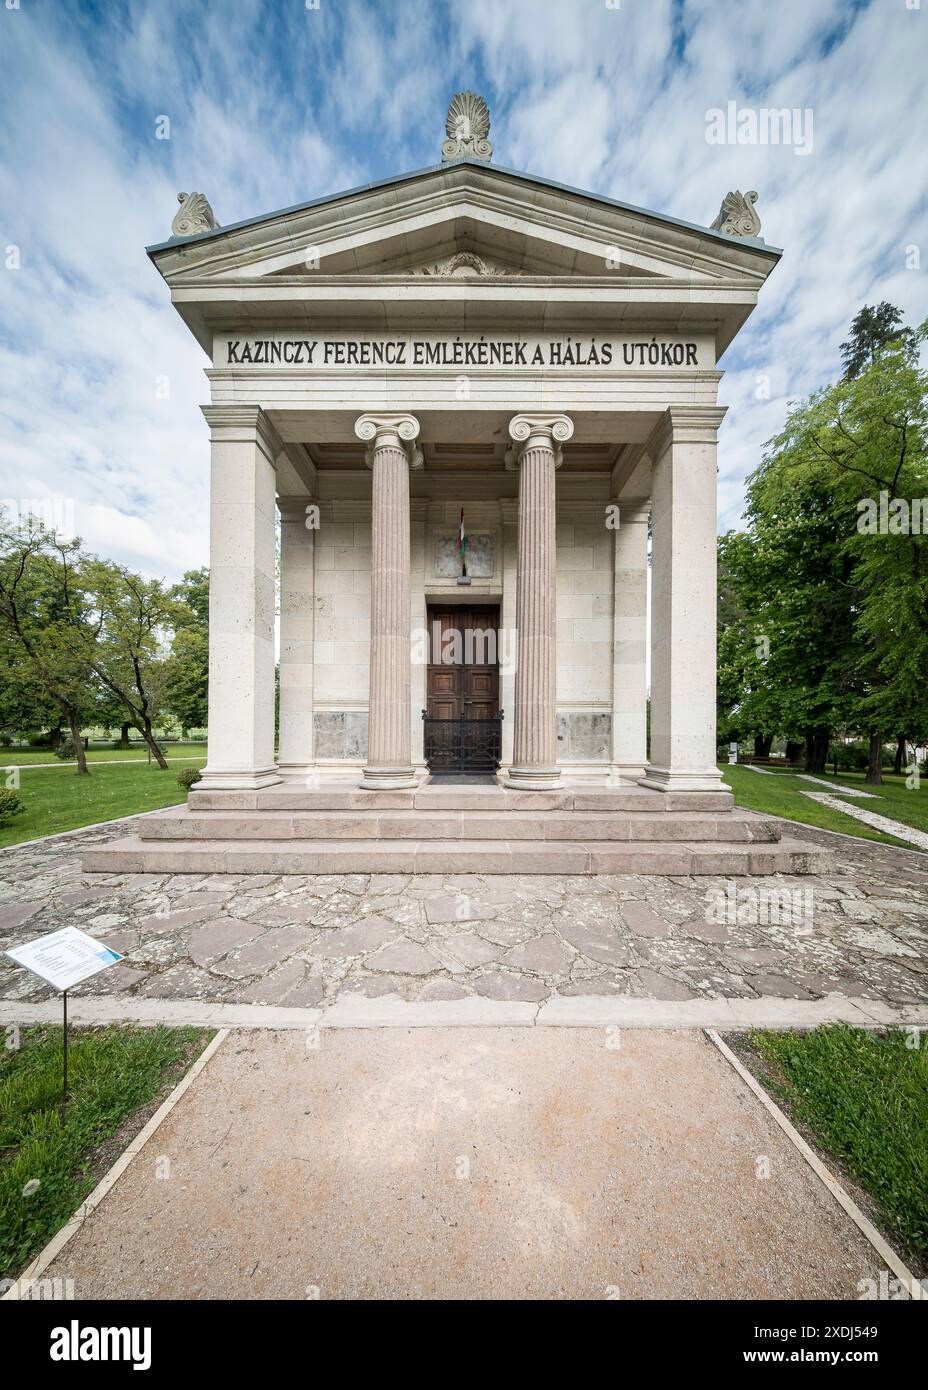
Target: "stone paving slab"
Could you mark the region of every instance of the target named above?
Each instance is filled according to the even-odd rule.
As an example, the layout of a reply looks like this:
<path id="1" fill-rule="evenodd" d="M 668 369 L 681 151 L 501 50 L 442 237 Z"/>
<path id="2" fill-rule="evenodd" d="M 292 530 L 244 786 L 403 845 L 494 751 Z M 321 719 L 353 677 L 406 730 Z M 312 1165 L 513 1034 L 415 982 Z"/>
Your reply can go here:
<path id="1" fill-rule="evenodd" d="M 66 925 L 76 925 L 126 955 L 125 963 L 79 986 L 74 995 L 326 1008 L 343 995 L 421 1001 L 483 999 L 541 1004 L 550 1000 L 595 997 L 672 1001 L 778 999 L 812 1002 L 834 997 L 900 1007 L 928 1003 L 928 855 L 802 828 L 803 837 L 832 851 L 834 871 L 824 875 L 725 878 L 684 876 L 335 873 L 314 875 L 146 874 L 83 874 L 79 863 L 82 850 L 125 835 L 124 821 L 0 852 L 0 1000 L 35 1002 L 55 996 L 1 951 Z"/>
<path id="2" fill-rule="evenodd" d="M 232 1033 L 43 1277 L 73 1281 L 76 1298 L 391 1299 L 858 1299 L 861 1280 L 880 1280 L 881 1260 L 732 1067 L 701 1033 L 517 1029 L 329 1030 L 308 1041 L 297 1033 Z"/>

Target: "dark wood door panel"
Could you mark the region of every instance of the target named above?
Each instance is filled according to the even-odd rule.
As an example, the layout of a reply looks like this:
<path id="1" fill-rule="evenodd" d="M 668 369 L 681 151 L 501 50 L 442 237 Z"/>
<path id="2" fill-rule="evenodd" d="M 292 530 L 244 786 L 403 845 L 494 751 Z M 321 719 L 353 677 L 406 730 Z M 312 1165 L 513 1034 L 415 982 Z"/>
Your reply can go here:
<path id="1" fill-rule="evenodd" d="M 499 622 L 499 607 L 485 606 L 430 608 L 428 612 L 429 662 L 427 677 L 428 715 L 431 720 L 495 720 L 499 714 L 499 676 L 496 634 Z M 486 727 L 474 726 L 467 734 L 463 730 L 437 729 L 432 725 L 429 737 L 434 749 L 453 744 L 458 752 L 448 757 L 460 759 L 462 749 L 464 766 L 484 770 L 492 764 L 492 748 L 488 754 L 489 743 L 499 735 Z M 457 640 L 452 639 L 453 632 L 459 634 Z M 439 753 L 437 765 L 442 765 Z"/>

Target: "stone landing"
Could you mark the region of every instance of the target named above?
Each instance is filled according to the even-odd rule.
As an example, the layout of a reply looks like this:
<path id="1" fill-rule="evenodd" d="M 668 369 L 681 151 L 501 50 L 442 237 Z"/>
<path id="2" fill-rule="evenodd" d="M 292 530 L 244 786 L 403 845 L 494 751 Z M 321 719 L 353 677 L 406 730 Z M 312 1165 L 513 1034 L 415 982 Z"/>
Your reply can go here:
<path id="1" fill-rule="evenodd" d="M 608 786 L 588 779 L 551 792 L 521 792 L 498 785 L 450 786 L 425 783 L 409 790 L 369 791 L 338 781 L 308 785 L 305 778 L 289 778 L 274 787 L 253 791 L 193 790 L 187 804 L 139 818 L 134 836 L 86 849 L 81 866 L 90 872 L 317 874 L 344 873 L 395 873 L 744 875 L 821 872 L 829 867 L 829 856 L 819 846 L 781 836 L 779 821 L 734 808 L 730 791 L 661 793 L 632 784 Z"/>

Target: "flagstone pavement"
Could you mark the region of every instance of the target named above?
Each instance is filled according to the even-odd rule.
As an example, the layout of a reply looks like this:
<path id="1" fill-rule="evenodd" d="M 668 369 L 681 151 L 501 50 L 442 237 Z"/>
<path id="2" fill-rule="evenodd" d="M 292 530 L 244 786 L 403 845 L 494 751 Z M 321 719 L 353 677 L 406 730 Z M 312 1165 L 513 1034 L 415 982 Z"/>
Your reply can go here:
<path id="1" fill-rule="evenodd" d="M 67 925 L 76 925 L 125 955 L 126 960 L 73 990 L 74 994 L 313 1007 L 347 994 L 421 1001 L 458 1000 L 469 996 L 540 1003 L 555 996 L 622 996 L 660 1000 L 773 998 L 811 1001 L 832 994 L 899 1005 L 928 1003 L 928 854 L 840 838 L 803 826 L 803 837 L 829 847 L 835 855 L 835 872 L 810 877 L 714 878 L 365 874 L 297 876 L 86 874 L 79 868 L 82 848 L 132 831 L 132 820 L 0 852 L 0 1000 L 34 1002 L 52 997 L 52 991 L 1 953 L 7 948 Z M 795 909 L 811 908 L 810 922 L 777 920 L 752 894 L 773 887 L 796 892 Z M 722 895 L 733 884 L 737 921 L 725 920 Z"/>

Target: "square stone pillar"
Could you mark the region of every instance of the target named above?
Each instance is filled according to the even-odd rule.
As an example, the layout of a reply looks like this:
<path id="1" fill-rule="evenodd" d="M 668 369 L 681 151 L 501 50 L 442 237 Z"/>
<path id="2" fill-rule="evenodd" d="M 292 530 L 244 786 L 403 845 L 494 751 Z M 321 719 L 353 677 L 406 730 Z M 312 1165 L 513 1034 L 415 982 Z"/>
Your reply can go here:
<path id="1" fill-rule="evenodd" d="M 276 476 L 273 462 L 282 446 L 265 413 L 257 406 L 228 404 L 202 408 L 211 430 L 208 762 L 199 785 L 203 789 L 256 789 L 281 780 L 274 762 L 275 652 L 275 568 Z"/>
<path id="2" fill-rule="evenodd" d="M 508 426 L 513 445 L 507 456 L 507 467 L 519 469 L 517 601 L 518 663 L 515 680 L 515 722 L 513 759 L 504 785 L 525 790 L 548 790 L 558 788 L 561 774 L 557 766 L 556 713 L 556 587 L 555 472 L 561 461 L 561 445 L 573 435 L 573 423 L 566 415 L 516 415 Z"/>
<path id="3" fill-rule="evenodd" d="M 716 764 L 716 489 L 717 430 L 726 411 L 721 407 L 674 406 L 666 412 L 646 447 L 653 461 L 652 495 L 651 712 L 651 753 L 642 785 L 663 790 L 719 790 L 722 780 Z"/>
<path id="4" fill-rule="evenodd" d="M 362 415 L 355 423 L 356 436 L 368 444 L 367 461 L 372 471 L 372 529 L 371 628 L 368 759 L 359 786 L 373 790 L 415 787 L 415 776 L 411 761 L 411 621 L 409 468 L 422 466 L 422 454 L 415 444 L 420 425 L 412 415 Z"/>
<path id="5" fill-rule="evenodd" d="M 310 524 L 312 517 L 307 515 L 308 498 L 279 498 L 278 505 L 281 521 L 280 565 L 280 663 L 279 764 L 280 768 L 305 769 L 314 762 L 313 722 L 314 686 L 313 646 L 314 642 L 314 555 L 315 533 Z"/>
<path id="6" fill-rule="evenodd" d="M 618 525 L 614 537 L 612 768 L 620 777 L 636 780 L 644 774 L 647 761 L 647 565 L 649 502 L 629 499 L 611 504 L 617 508 Z"/>

